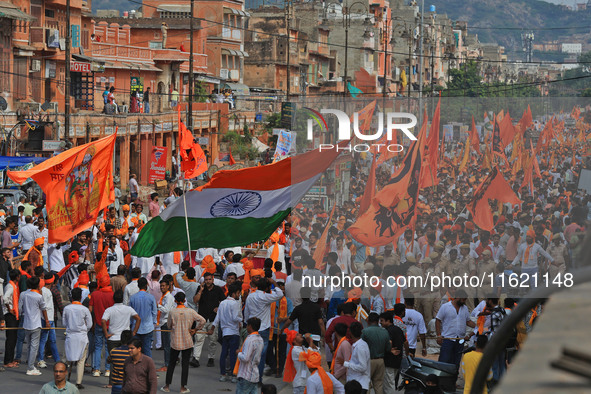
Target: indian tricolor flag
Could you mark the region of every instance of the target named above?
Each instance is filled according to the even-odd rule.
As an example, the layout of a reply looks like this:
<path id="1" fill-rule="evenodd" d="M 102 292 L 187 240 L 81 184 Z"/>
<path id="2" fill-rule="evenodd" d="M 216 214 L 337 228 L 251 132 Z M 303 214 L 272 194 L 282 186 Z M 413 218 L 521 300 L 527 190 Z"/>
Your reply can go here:
<path id="1" fill-rule="evenodd" d="M 204 247 L 223 248 L 235 246 L 242 246 L 265 239 L 273 233 L 303 196 L 320 177 L 338 155 L 336 149 L 321 152 L 317 149 L 298 156 L 288 158 L 269 165 L 236 170 L 219 170 L 206 185 L 186 193 L 175 201 L 157 217 L 150 220 L 143 228 L 131 251 L 132 256 L 147 257 L 168 252 L 189 250 L 187 231 L 190 239 L 190 249 L 194 250 Z M 344 141 L 338 146 L 343 147 L 349 141 Z"/>

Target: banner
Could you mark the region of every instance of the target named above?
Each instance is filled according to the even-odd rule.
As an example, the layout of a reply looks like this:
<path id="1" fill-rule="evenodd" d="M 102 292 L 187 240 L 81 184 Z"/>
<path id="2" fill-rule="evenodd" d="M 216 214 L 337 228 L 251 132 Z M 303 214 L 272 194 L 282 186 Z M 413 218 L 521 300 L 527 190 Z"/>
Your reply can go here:
<path id="1" fill-rule="evenodd" d="M 94 224 L 101 209 L 106 207 L 114 201 L 113 166 L 113 156 L 116 134 L 109 136 L 93 142 L 75 147 L 49 159 L 27 171 L 8 171 L 8 177 L 13 181 L 22 185 L 29 177 L 36 181 L 47 196 L 49 243 L 65 242 L 81 231 L 86 230 Z"/>
<path id="2" fill-rule="evenodd" d="M 150 168 L 149 175 L 149 183 L 152 183 L 157 180 L 165 179 L 166 168 L 167 152 L 167 147 L 154 147 L 152 151 Z"/>
<path id="3" fill-rule="evenodd" d="M 276 150 L 274 154 L 273 160 L 276 161 L 281 160 L 287 157 L 291 149 L 292 143 L 292 133 L 282 130 L 278 138 Z"/>
<path id="4" fill-rule="evenodd" d="M 31 169 L 34 167 L 34 163 L 31 162 L 22 166 L 13 168 L 12 171 L 26 171 Z M 18 184 L 12 180 L 13 179 L 8 178 L 6 184 L 7 188 L 19 186 L 19 184 Z M 25 185 L 33 181 L 31 178 L 27 178 L 21 185 Z"/>

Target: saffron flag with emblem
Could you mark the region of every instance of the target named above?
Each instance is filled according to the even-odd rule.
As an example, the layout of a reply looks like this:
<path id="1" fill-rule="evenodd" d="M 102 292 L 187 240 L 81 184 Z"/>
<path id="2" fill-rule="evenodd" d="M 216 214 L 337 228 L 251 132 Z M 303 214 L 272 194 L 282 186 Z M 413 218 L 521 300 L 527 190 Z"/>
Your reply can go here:
<path id="1" fill-rule="evenodd" d="M 413 142 L 399 170 L 392 176 L 388 182 L 376 195 L 367 211 L 361 215 L 353 225 L 349 227 L 349 231 L 356 240 L 367 246 L 377 247 L 385 245 L 396 240 L 399 235 L 408 227 L 415 223 L 421 176 L 421 172 L 426 136 L 427 122 L 426 117 L 417 140 Z"/>
<path id="2" fill-rule="evenodd" d="M 480 141 L 478 131 L 475 124 L 474 116 L 472 116 L 472 122 L 471 127 L 469 131 L 469 136 L 472 146 L 472 147 L 479 155 L 481 154 L 480 149 Z"/>
<path id="3" fill-rule="evenodd" d="M 149 221 L 144 227 L 132 248 L 131 254 L 140 257 L 149 257 L 157 254 L 206 247 L 221 248 L 246 245 L 266 239 L 277 229 L 291 210 L 314 184 L 340 153 L 336 149 L 320 151 L 316 150 L 292 157 L 288 157 L 273 164 L 236 170 L 223 170 L 216 172 L 208 183 L 194 190 L 188 191 L 170 205 L 158 216 Z M 342 150 L 350 141 L 346 140 L 337 145 Z"/>
<path id="4" fill-rule="evenodd" d="M 205 154 L 199 144 L 195 142 L 193 135 L 190 130 L 188 130 L 181 120 L 180 107 L 179 105 L 178 115 L 180 148 L 179 147 L 181 160 L 180 167 L 184 174 L 185 179 L 192 179 L 207 171 L 207 163 Z"/>
<path id="5" fill-rule="evenodd" d="M 498 202 L 509 203 L 513 205 L 521 203 L 521 201 L 504 178 L 501 172 L 495 167 L 478 187 L 475 192 L 472 201 L 467 206 L 474 219 L 474 223 L 481 229 L 491 232 L 494 228 L 493 214 L 488 200 L 496 199 Z"/>
<path id="6" fill-rule="evenodd" d="M 23 171 L 7 171 L 8 177 L 18 184 L 22 184 L 31 177 L 39 185 L 46 195 L 48 220 L 48 242 L 53 243 L 65 242 L 81 231 L 86 230 L 94 224 L 101 210 L 111 204 L 115 200 L 113 178 L 113 155 L 117 132 L 112 135 L 84 145 L 77 146 L 47 160 L 31 169 Z"/>

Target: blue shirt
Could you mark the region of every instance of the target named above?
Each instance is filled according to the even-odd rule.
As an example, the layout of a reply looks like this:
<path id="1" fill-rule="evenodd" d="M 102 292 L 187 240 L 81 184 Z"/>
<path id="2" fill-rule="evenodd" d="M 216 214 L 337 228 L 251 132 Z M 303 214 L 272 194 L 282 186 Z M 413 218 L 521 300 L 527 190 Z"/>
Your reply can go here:
<path id="1" fill-rule="evenodd" d="M 145 291 L 139 291 L 139 292 L 130 297 L 130 305 L 137 313 L 141 319 L 140 326 L 137 332 L 139 334 L 145 334 L 153 332 L 154 326 L 157 322 L 157 306 L 154 297 L 149 293 Z M 135 320 L 132 320 L 132 330 L 135 329 Z"/>
<path id="2" fill-rule="evenodd" d="M 275 313 L 274 322 L 274 328 L 278 328 L 279 326 L 278 321 L 279 323 L 280 304 L 281 300 L 277 300 L 279 301 L 276 301 Z M 293 303 L 289 298 L 285 297 L 287 302 L 287 314 L 286 318 L 290 316 L 294 308 Z"/>

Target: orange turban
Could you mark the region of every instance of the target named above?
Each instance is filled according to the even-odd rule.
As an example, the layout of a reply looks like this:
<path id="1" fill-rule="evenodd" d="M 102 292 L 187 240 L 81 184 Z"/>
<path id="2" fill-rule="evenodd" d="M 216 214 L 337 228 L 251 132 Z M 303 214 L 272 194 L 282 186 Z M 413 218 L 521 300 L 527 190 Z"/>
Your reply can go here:
<path id="1" fill-rule="evenodd" d="M 277 260 L 278 261 L 280 249 L 278 243 L 280 239 L 280 235 L 276 232 L 274 232 L 270 237 L 269 239 L 272 243 L 272 249 L 270 257 L 273 261 L 274 264 Z M 273 266 L 273 271 L 275 271 L 274 267 Z"/>
<path id="2" fill-rule="evenodd" d="M 264 270 L 262 269 L 252 269 L 250 273 L 251 273 L 251 277 L 258 276 L 264 277 L 265 275 Z"/>
<path id="3" fill-rule="evenodd" d="M 45 284 L 50 284 L 54 282 L 55 278 L 55 276 L 51 276 L 50 278 L 46 279 L 44 279 Z"/>
<path id="4" fill-rule="evenodd" d="M 328 376 L 326 372 L 321 366 L 322 356 L 317 352 L 308 350 L 307 352 L 301 352 L 299 356 L 299 361 L 305 361 L 307 366 L 312 369 L 316 369 L 322 382 L 323 390 L 325 394 L 333 392 L 333 385 L 332 381 Z"/>
<path id="5" fill-rule="evenodd" d="M 212 256 L 210 255 L 206 255 L 203 259 L 201 263 L 201 266 L 204 270 L 203 275 L 207 272 L 213 274 L 216 272 L 217 268 Z"/>
<path id="6" fill-rule="evenodd" d="M 284 332 L 286 335 L 286 342 L 291 346 L 293 346 L 293 342 L 295 339 L 298 333 L 298 332 L 294 330 L 290 330 L 286 328 L 285 330 L 284 328 Z"/>
<path id="7" fill-rule="evenodd" d="M 124 212 L 125 210 L 129 211 L 130 209 L 129 205 L 126 204 L 121 207 L 121 208 Z"/>
<path id="8" fill-rule="evenodd" d="M 306 352 L 301 352 L 299 356 L 299 361 L 305 361 L 307 366 L 310 368 L 314 368 L 319 369 L 321 366 L 322 357 L 319 352 L 311 351 L 310 350 Z"/>
<path id="9" fill-rule="evenodd" d="M 34 246 L 36 246 L 43 245 L 45 241 L 45 238 L 43 237 L 38 237 L 40 238 L 36 238 L 34 242 Z"/>
<path id="10" fill-rule="evenodd" d="M 243 258 L 241 261 L 243 264 L 243 268 L 245 271 L 249 271 L 253 268 L 253 264 L 252 260 L 248 260 L 247 258 Z"/>
<path id="11" fill-rule="evenodd" d="M 89 276 L 87 272 L 88 271 L 82 271 L 79 276 L 78 279 L 77 285 L 87 285 L 89 281 Z"/>
<path id="12" fill-rule="evenodd" d="M 100 288 L 102 288 L 110 286 L 110 277 L 107 275 L 101 275 L 98 279 L 98 284 Z"/>
<path id="13" fill-rule="evenodd" d="M 535 239 L 536 237 L 535 231 L 533 230 L 528 230 L 526 234 L 526 236 L 530 237 Z"/>
<path id="14" fill-rule="evenodd" d="M 356 287 L 348 292 L 348 297 L 351 299 L 357 299 L 361 298 L 362 294 L 362 290 L 361 289 Z"/>
<path id="15" fill-rule="evenodd" d="M 68 262 L 69 264 L 73 264 L 77 263 L 78 259 L 79 259 L 79 255 L 77 251 L 73 251 L 69 254 L 68 258 Z"/>

